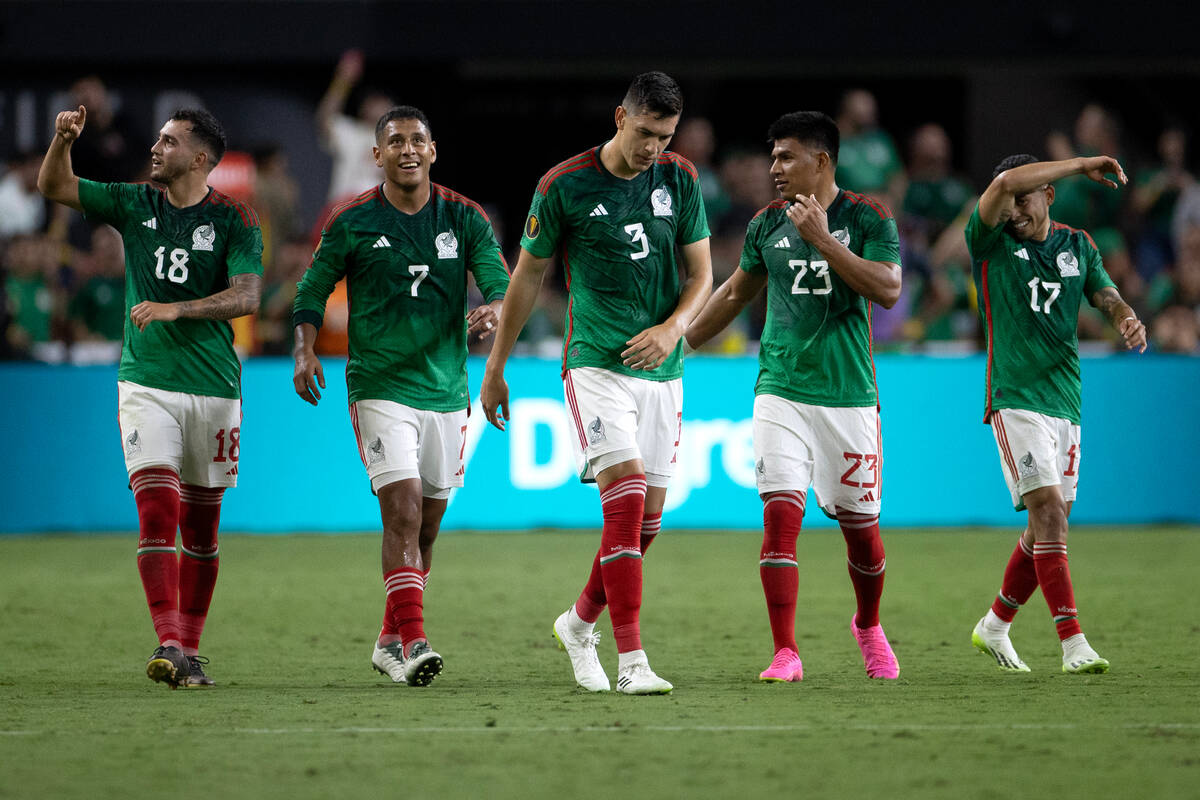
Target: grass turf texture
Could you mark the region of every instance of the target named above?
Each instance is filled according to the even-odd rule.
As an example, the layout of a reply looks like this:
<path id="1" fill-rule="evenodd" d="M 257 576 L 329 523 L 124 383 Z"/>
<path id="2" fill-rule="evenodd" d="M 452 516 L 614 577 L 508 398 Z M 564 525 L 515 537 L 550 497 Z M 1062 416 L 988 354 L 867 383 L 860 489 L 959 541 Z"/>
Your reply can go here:
<path id="1" fill-rule="evenodd" d="M 551 624 L 581 588 L 598 538 L 595 534 L 445 534 L 438 544 L 426 604 L 426 628 L 447 665 L 429 688 L 395 687 L 369 669 L 370 648 L 382 613 L 377 536 L 223 536 L 221 574 L 203 648 L 218 689 L 170 691 L 144 677 L 144 661 L 155 644 L 134 565 L 134 536 L 2 538 L 0 551 L 0 798 L 173 796 L 264 797 L 371 797 L 382 791 L 433 797 L 765 797 L 777 791 L 809 797 L 1189 797 L 1200 783 L 1200 691 L 1196 678 L 1200 633 L 1191 570 L 1200 559 L 1200 530 L 1179 528 L 1079 529 L 1070 536 L 1073 574 L 1084 630 L 1114 668 L 1105 676 L 1065 676 L 1046 605 L 1037 592 L 1014 624 L 1013 640 L 1033 674 L 1004 674 L 970 645 L 970 630 L 994 598 L 1016 531 L 885 532 L 889 568 L 881 617 L 902 665 L 898 682 L 869 681 L 848 627 L 854 604 L 839 535 L 822 532 L 801 534 L 798 632 L 806 679 L 800 684 L 760 684 L 755 678 L 773 656 L 757 571 L 758 533 L 665 533 L 649 552 L 642 628 L 652 666 L 677 687 L 670 697 L 591 695 L 574 688 L 567 657 L 553 646 Z M 616 659 L 607 614 L 601 620 L 601 661 L 614 674 Z"/>

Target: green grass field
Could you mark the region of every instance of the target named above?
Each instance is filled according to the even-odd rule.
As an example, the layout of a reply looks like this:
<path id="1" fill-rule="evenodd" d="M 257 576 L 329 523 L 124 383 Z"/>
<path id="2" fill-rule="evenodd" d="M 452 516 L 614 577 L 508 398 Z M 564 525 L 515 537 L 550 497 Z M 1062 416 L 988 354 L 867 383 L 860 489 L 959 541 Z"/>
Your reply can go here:
<path id="1" fill-rule="evenodd" d="M 594 533 L 445 534 L 439 542 L 426 602 L 426 628 L 447 667 L 428 689 L 393 686 L 368 668 L 382 605 L 376 536 L 224 536 L 222 571 L 204 643 L 217 690 L 172 692 L 144 676 L 144 662 L 155 643 L 134 565 L 134 537 L 0 537 L 0 798 L 483 797 L 803 797 L 1038 798 L 1200 797 L 1200 630 L 1191 572 L 1200 559 L 1200 530 L 1183 528 L 1079 529 L 1072 531 L 1071 558 L 1081 620 L 1092 644 L 1114 664 L 1107 676 L 1064 676 L 1045 601 L 1036 593 L 1013 627 L 1014 641 L 1033 674 L 1002 674 L 969 644 L 970 630 L 993 598 L 1016 531 L 886 532 L 888 575 L 882 618 L 902 666 L 900 681 L 868 681 L 848 626 L 854 605 L 839 535 L 802 533 L 798 634 L 806 675 L 802 684 L 762 685 L 755 678 L 773 654 L 757 575 L 758 533 L 665 533 L 647 558 L 642 630 L 653 667 L 677 686 L 670 697 L 591 695 L 575 689 L 566 656 L 554 648 L 550 623 L 577 595 L 599 538 Z M 614 673 L 616 658 L 605 615 L 600 658 Z"/>

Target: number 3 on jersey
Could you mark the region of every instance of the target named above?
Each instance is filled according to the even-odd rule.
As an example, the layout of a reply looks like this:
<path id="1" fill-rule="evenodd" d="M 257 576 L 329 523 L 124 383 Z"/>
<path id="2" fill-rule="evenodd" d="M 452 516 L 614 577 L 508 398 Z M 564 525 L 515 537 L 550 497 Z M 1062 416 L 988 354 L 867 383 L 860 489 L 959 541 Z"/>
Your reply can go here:
<path id="1" fill-rule="evenodd" d="M 642 223 L 634 223 L 624 226 L 625 232 L 630 235 L 632 244 L 641 248 L 639 250 L 630 254 L 631 260 L 639 260 L 646 257 L 650 252 L 650 246 Z"/>
<path id="2" fill-rule="evenodd" d="M 166 279 L 174 283 L 180 284 L 186 282 L 188 275 L 187 261 L 189 257 L 188 252 L 182 248 L 175 248 L 169 253 L 170 265 L 164 276 L 164 256 L 166 252 L 165 246 L 160 246 L 154 253 L 157 259 L 155 273 L 158 279 Z"/>

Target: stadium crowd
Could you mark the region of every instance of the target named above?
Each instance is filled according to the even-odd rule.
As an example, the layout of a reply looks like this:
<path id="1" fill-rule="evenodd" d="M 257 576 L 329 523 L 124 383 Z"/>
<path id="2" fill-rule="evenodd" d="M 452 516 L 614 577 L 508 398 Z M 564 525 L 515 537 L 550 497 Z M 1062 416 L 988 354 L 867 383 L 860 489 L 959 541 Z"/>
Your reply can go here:
<path id="1" fill-rule="evenodd" d="M 1121 294 L 1149 325 L 1152 350 L 1200 355 L 1200 185 L 1189 170 L 1188 131 L 1165 121 L 1156 142 L 1129 141 L 1116 114 L 1095 103 L 1083 106 L 1071 131 L 1046 130 L 1042 157 L 1055 160 L 1101 153 L 1116 154 L 1132 177 L 1129 188 L 1116 193 L 1078 176 L 1057 183 L 1052 218 L 1091 233 Z M 894 211 L 900 230 L 904 279 L 902 299 L 891 309 L 875 308 L 873 326 L 877 349 L 928 352 L 973 352 L 980 346 L 979 318 L 963 231 L 980 189 L 954 170 L 954 145 L 943 126 L 932 119 L 897 139 L 869 91 L 847 91 L 835 115 L 842 136 L 837 176 L 840 187 L 875 196 Z M 0 358 L 59 363 L 116 363 L 125 321 L 122 242 L 112 227 L 91 225 L 80 214 L 46 202 L 35 185 L 42 152 L 7 153 L 0 177 L 0 331 Z M 239 185 L 263 221 L 265 281 L 259 316 L 235 321 L 239 351 L 244 355 L 286 355 L 292 348 L 291 310 L 297 281 L 309 264 L 321 221 L 301 219 L 298 185 L 285 150 L 270 143 L 245 154 Z M 712 239 L 714 281 L 718 285 L 736 269 L 747 221 L 776 197 L 767 150 L 722 150 L 710 121 L 686 113 L 670 148 L 692 160 L 700 172 Z M 373 140 L 374 120 L 392 101 L 379 93 L 363 93 L 357 109 L 344 108 L 362 74 L 361 58 L 344 56 L 314 113 L 313 133 L 334 161 L 328 197 L 330 203 L 365 189 L 378 179 L 363 158 Z M 89 75 L 70 87 L 75 101 L 88 107 L 89 132 L 72 154 L 77 174 L 99 180 L 140 180 L 147 176 L 149 138 L 119 109 L 101 79 Z M 545 282 L 539 305 L 518 343 L 524 353 L 558 355 L 565 313 L 565 290 L 560 276 Z M 705 350 L 727 354 L 754 353 L 764 320 L 765 294 Z M 319 352 L 335 355 L 346 352 L 346 296 L 343 286 L 332 296 L 318 346 Z M 1078 322 L 1082 351 L 1116 350 L 1114 334 L 1096 310 L 1086 306 Z M 505 252 L 515 256 L 517 237 L 506 237 L 503 220 L 494 219 Z"/>

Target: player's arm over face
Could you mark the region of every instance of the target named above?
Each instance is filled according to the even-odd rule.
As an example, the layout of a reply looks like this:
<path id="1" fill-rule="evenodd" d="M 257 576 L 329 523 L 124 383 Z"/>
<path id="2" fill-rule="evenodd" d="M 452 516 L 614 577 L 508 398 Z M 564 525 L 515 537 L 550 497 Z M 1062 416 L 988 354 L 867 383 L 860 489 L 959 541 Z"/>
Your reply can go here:
<path id="1" fill-rule="evenodd" d="M 1006 222 L 1012 215 L 1016 197 L 1071 175 L 1083 174 L 1092 180 L 1117 189 L 1117 183 L 1105 177 L 1106 173 L 1116 175 L 1122 184 L 1129 182 L 1120 164 L 1111 156 L 1096 156 L 1088 158 L 1076 158 L 1059 161 L 1036 162 L 1019 166 L 1006 170 L 995 177 L 979 199 L 980 220 L 991 229 Z"/>

